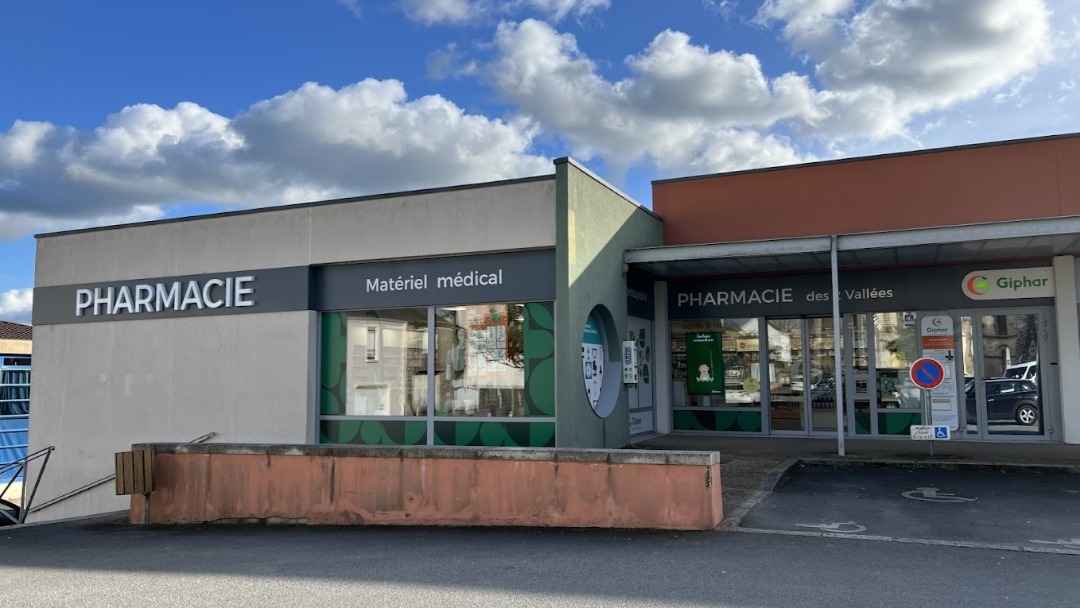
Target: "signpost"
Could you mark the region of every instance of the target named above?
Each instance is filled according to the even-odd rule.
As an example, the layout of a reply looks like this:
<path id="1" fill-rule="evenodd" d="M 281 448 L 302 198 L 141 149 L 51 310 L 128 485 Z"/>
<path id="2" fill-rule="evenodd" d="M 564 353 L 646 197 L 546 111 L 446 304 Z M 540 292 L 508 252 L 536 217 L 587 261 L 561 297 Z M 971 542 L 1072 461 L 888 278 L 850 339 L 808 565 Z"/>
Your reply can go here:
<path id="1" fill-rule="evenodd" d="M 920 329 L 922 357 L 912 364 L 909 370 L 911 381 L 921 389 L 928 398 L 927 425 L 913 425 L 910 432 L 913 440 L 930 440 L 930 454 L 934 453 L 933 440 L 948 440 L 959 425 L 957 390 L 953 371 L 955 367 L 955 337 L 952 317 L 947 315 L 927 315 L 922 318 Z"/>
<path id="2" fill-rule="evenodd" d="M 955 338 L 952 317 L 947 315 L 927 315 L 922 318 L 921 327 L 921 339 L 922 357 L 911 368 L 912 381 L 929 394 L 929 423 L 936 426 L 943 425 L 948 426 L 951 431 L 957 431 L 959 424 L 959 415 L 957 393 L 957 387 L 954 376 L 955 360 Z M 926 361 L 936 362 L 936 367 L 931 363 L 919 364 Z"/>

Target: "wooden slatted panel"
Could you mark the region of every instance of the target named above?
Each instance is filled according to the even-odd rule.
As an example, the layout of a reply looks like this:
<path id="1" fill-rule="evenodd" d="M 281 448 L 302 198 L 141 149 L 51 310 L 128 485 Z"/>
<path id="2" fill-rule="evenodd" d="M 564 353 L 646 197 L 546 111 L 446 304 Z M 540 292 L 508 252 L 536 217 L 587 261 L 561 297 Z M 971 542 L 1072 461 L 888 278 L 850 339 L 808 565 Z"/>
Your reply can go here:
<path id="1" fill-rule="evenodd" d="M 136 450 L 115 453 L 116 481 L 116 495 L 126 495 L 152 492 L 154 488 L 153 470 L 154 466 L 154 452 L 150 450 Z"/>
<path id="2" fill-rule="evenodd" d="M 147 494 L 152 492 L 154 484 L 153 482 L 154 452 L 151 450 L 139 450 L 134 452 L 135 469 L 133 493 L 138 493 Z"/>

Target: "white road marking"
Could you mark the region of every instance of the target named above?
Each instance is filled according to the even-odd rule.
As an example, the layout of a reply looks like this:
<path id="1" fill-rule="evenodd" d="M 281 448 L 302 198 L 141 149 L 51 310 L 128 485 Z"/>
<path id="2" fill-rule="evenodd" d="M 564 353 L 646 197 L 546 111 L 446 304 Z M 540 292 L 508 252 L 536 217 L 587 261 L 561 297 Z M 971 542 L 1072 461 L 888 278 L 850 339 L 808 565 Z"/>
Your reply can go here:
<path id="1" fill-rule="evenodd" d="M 1080 538 L 1073 538 L 1073 539 L 1052 541 L 1032 540 L 1028 542 L 1038 544 L 1044 544 L 1061 546 L 1070 549 L 1080 549 Z"/>
<path id="2" fill-rule="evenodd" d="M 914 490 L 903 492 L 902 496 L 909 499 L 922 501 L 944 503 L 956 503 L 971 502 L 977 500 L 976 498 L 968 498 L 949 493 L 941 493 L 938 487 L 919 487 Z"/>
<path id="3" fill-rule="evenodd" d="M 864 532 L 867 528 L 852 521 L 850 522 L 824 524 L 795 524 L 795 526 L 800 527 L 819 529 L 826 532 L 831 532 L 849 534 Z"/>

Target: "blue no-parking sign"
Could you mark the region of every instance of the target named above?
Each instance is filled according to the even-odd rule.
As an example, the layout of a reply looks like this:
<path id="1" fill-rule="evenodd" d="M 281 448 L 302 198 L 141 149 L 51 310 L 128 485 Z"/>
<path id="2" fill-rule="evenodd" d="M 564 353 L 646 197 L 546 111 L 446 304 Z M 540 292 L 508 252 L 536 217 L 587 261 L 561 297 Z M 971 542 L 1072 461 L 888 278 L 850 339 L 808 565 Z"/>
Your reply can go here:
<path id="1" fill-rule="evenodd" d="M 943 367 L 937 360 L 928 357 L 924 357 L 915 361 L 912 365 L 909 372 L 912 382 L 921 389 L 928 390 L 938 387 L 943 381 L 945 377 L 945 372 Z"/>

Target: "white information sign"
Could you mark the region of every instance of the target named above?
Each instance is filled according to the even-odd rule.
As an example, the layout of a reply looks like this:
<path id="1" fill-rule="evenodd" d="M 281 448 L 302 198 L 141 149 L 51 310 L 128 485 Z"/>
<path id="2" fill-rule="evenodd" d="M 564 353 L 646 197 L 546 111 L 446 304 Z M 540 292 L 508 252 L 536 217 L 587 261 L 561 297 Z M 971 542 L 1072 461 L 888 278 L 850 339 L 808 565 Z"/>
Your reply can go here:
<path id="1" fill-rule="evenodd" d="M 948 440 L 952 437 L 949 427 L 944 425 L 912 425 L 910 428 L 911 440 Z"/>
<path id="2" fill-rule="evenodd" d="M 624 341 L 622 345 L 623 347 L 623 383 L 628 384 L 637 384 L 639 380 L 638 372 L 637 349 L 637 345 L 636 341 Z"/>
<path id="3" fill-rule="evenodd" d="M 952 317 L 945 315 L 928 315 L 923 317 L 921 325 L 921 337 L 922 357 L 936 360 L 944 370 L 944 377 L 939 385 L 927 391 L 930 404 L 930 423 L 935 426 L 945 426 L 952 431 L 958 430 L 959 417 L 957 393 L 958 389 L 954 373 L 955 365 L 955 335 Z"/>

